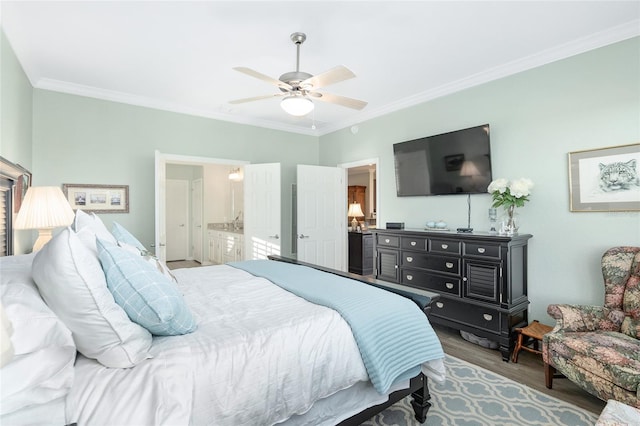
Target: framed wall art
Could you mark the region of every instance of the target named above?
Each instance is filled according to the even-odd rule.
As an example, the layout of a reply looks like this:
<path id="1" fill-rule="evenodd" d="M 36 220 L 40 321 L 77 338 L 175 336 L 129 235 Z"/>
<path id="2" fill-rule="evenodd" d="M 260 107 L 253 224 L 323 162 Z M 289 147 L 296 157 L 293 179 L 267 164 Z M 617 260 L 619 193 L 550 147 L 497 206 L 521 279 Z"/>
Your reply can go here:
<path id="1" fill-rule="evenodd" d="M 640 143 L 634 144 L 571 152 L 569 154 L 569 172 L 570 210 L 576 212 L 633 211 L 640 211 L 640 176 L 638 172 L 640 167 Z"/>
<path id="2" fill-rule="evenodd" d="M 128 185 L 113 185 L 69 184 L 63 184 L 63 191 L 73 210 L 81 209 L 86 212 L 105 213 L 129 213 L 129 196 Z"/>

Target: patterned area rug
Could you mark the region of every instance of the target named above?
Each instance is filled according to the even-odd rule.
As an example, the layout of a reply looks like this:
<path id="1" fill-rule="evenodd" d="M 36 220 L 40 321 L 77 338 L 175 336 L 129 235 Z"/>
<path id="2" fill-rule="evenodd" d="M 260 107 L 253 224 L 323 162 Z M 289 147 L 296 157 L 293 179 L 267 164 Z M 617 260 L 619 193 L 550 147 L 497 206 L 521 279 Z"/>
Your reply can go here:
<path id="1" fill-rule="evenodd" d="M 428 412 L 426 426 L 446 425 L 464 426 L 511 425 L 570 425 L 574 426 L 587 425 L 594 425 L 598 416 L 592 413 L 523 385 L 457 358 L 447 355 L 445 362 L 447 370 L 447 381 L 443 386 L 430 381 L 431 402 L 432 406 Z M 363 424 L 369 426 L 410 426 L 419 425 L 410 406 L 409 396 Z"/>

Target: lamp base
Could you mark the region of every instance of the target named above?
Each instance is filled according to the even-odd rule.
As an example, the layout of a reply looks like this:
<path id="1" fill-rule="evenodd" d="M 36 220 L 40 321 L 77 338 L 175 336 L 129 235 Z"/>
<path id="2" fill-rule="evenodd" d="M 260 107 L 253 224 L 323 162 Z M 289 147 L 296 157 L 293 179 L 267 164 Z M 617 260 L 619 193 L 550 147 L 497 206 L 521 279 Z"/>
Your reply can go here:
<path id="1" fill-rule="evenodd" d="M 354 217 L 351 223 L 352 231 L 356 231 L 357 228 L 359 223 L 356 219 L 355 217 Z"/>
<path id="2" fill-rule="evenodd" d="M 35 252 L 39 251 L 46 243 L 52 239 L 52 233 L 53 229 L 49 228 L 45 229 L 40 229 L 38 230 L 39 234 L 34 244 L 33 249 L 32 251 Z"/>

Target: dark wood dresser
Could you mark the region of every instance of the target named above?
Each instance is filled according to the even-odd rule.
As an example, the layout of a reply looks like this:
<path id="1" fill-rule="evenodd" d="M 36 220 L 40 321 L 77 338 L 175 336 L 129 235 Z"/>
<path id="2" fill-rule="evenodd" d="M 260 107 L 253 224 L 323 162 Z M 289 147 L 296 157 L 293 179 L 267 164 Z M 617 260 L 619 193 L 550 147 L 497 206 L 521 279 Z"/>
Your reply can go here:
<path id="1" fill-rule="evenodd" d="M 451 232 L 408 230 L 373 230 L 374 239 L 375 275 L 377 279 L 389 281 L 440 293 L 441 297 L 432 307 L 429 317 L 432 323 L 445 325 L 499 342 L 502 360 L 508 361 L 515 344 L 516 333 L 513 329 L 528 325 L 527 309 L 529 302 L 527 295 L 527 256 L 528 240 L 533 236 L 526 234 L 509 237 L 480 233 L 467 234 Z"/>
<path id="2" fill-rule="evenodd" d="M 370 232 L 348 232 L 348 255 L 349 272 L 364 275 L 372 275 L 374 267 L 373 242 L 373 234 Z"/>

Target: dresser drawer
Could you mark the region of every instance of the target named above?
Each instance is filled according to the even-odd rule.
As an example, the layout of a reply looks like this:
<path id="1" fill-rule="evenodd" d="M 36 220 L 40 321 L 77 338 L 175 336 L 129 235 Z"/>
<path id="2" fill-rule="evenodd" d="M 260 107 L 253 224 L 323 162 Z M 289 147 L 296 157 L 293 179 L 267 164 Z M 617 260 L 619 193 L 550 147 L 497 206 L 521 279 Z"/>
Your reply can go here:
<path id="1" fill-rule="evenodd" d="M 481 329 L 493 332 L 500 332 L 500 316 L 498 311 L 493 309 L 473 305 L 452 299 L 441 298 L 430 306 L 432 306 L 431 314 Z"/>
<path id="2" fill-rule="evenodd" d="M 401 266 L 405 267 L 420 268 L 460 275 L 461 271 L 461 259 L 455 257 L 441 256 L 418 252 L 402 251 Z"/>
<path id="3" fill-rule="evenodd" d="M 459 278 L 442 276 L 412 269 L 403 269 L 401 275 L 401 283 L 409 286 L 416 287 L 440 293 L 446 293 L 458 296 L 461 296 L 461 282 Z"/>
<path id="4" fill-rule="evenodd" d="M 376 243 L 378 246 L 385 247 L 393 247 L 398 248 L 400 239 L 398 236 L 389 235 L 381 234 L 377 234 L 377 239 Z"/>
<path id="5" fill-rule="evenodd" d="M 405 249 L 418 250 L 427 250 L 427 239 L 419 237 L 401 237 L 401 247 Z"/>
<path id="6" fill-rule="evenodd" d="M 488 258 L 492 258 L 499 259 L 501 255 L 500 245 L 483 243 L 469 242 L 464 243 L 464 256 L 472 256 Z"/>
<path id="7" fill-rule="evenodd" d="M 436 239 L 430 239 L 430 246 L 429 250 L 432 252 L 444 253 L 461 254 L 461 247 L 462 243 L 457 241 L 446 240 Z"/>

